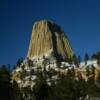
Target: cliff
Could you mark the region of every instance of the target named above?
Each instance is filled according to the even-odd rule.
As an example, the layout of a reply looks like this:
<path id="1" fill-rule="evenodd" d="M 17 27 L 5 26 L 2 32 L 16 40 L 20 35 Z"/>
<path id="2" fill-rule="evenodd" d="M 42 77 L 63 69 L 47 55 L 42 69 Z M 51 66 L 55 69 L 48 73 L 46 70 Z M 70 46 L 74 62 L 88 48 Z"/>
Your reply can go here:
<path id="1" fill-rule="evenodd" d="M 70 44 L 68 39 L 65 35 L 64 31 L 62 31 L 62 29 L 56 24 L 50 21 L 45 20 L 39 21 L 35 23 L 32 30 L 32 34 L 31 38 L 28 52 L 27 57 L 31 59 L 33 58 L 31 57 L 37 56 L 41 56 L 46 55 L 44 54 L 51 50 L 54 55 L 57 59 L 61 59 L 65 60 L 67 58 L 71 58 L 73 55 L 73 51 Z"/>

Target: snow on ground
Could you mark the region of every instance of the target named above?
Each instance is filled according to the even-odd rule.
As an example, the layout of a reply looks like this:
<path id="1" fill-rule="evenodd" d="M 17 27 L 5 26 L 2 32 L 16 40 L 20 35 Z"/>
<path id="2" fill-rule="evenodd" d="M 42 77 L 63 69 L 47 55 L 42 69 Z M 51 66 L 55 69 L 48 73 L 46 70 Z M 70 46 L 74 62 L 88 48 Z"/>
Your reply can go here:
<path id="1" fill-rule="evenodd" d="M 71 63 L 65 62 L 66 61 L 61 62 L 60 66 L 58 66 L 55 59 L 53 59 L 53 60 L 49 58 L 52 52 L 52 48 L 50 51 L 45 54 L 45 56 L 41 55 L 43 56 L 38 56 L 37 58 L 37 56 L 32 58 L 31 60 L 32 60 L 34 66 L 29 67 L 27 59 L 25 59 L 21 66 L 25 65 L 23 66 L 25 66 L 24 69 L 27 74 L 24 76 L 23 80 L 17 80 L 17 83 L 21 86 L 25 87 L 28 86 L 32 86 L 30 87 L 34 86 L 35 82 L 34 84 L 34 80 L 36 80 L 37 76 L 36 77 L 35 73 L 37 73 L 37 71 L 44 71 L 44 67 L 46 68 L 45 69 L 46 71 L 50 71 L 50 69 L 54 70 L 54 71 L 63 73 L 67 72 L 68 69 L 73 69 L 71 68 L 77 69 L 76 65 L 74 63 L 70 64 Z M 78 69 L 82 71 L 83 70 L 87 68 L 87 67 L 92 68 L 92 66 L 97 67 L 98 63 L 97 65 L 97 60 L 89 60 L 86 62 L 81 62 Z M 22 67 L 15 68 L 17 69 L 12 73 L 17 72 L 15 73 L 19 72 L 22 72 Z M 55 80 L 59 77 L 56 75 L 52 75 L 52 79 Z M 47 61 L 48 58 L 48 64 L 46 60 L 46 62 L 45 67 L 43 64 L 43 63 L 45 60 L 46 59 Z M 47 80 L 48 82 L 48 84 L 50 84 L 49 79 Z M 32 75 L 30 74 L 31 72 L 32 70 Z M 34 76 L 33 74 L 34 73 Z"/>

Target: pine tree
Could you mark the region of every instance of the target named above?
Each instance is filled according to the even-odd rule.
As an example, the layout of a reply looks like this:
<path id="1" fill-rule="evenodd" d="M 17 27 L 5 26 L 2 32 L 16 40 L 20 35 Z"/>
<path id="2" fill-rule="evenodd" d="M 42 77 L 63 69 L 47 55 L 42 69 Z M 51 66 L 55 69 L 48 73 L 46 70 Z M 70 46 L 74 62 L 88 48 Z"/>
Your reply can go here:
<path id="1" fill-rule="evenodd" d="M 89 56 L 86 52 L 84 60 L 85 62 L 86 65 L 88 60 L 89 60 Z"/>
<path id="2" fill-rule="evenodd" d="M 78 61 L 80 65 L 81 60 L 82 62 L 81 56 L 78 56 Z"/>
<path id="3" fill-rule="evenodd" d="M 36 100 L 48 100 L 46 99 L 48 95 L 48 87 L 45 77 L 41 71 L 40 73 L 38 73 L 37 77 L 36 84 L 33 88 L 33 92 Z"/>
<path id="4" fill-rule="evenodd" d="M 11 81 L 10 76 L 10 70 L 8 65 L 3 65 L 0 69 L 0 100 L 10 100 L 11 98 L 11 86 L 10 79 Z"/>
<path id="5" fill-rule="evenodd" d="M 77 67 L 79 67 L 79 62 L 77 57 L 74 53 L 72 60 Z"/>

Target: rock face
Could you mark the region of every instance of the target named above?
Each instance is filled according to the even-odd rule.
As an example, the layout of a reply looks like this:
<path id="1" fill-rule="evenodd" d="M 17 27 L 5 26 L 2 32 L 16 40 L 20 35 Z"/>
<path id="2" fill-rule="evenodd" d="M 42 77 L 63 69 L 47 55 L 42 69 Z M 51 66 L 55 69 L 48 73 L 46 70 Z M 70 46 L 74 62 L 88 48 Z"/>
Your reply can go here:
<path id="1" fill-rule="evenodd" d="M 39 21 L 35 23 L 32 30 L 32 34 L 31 38 L 28 52 L 27 57 L 30 59 L 32 59 L 32 57 L 37 56 L 42 56 L 46 54 L 44 53 L 49 53 L 47 52 L 52 51 L 53 55 L 56 59 L 60 59 L 65 60 L 67 58 L 71 58 L 73 55 L 73 51 L 70 44 L 68 39 L 65 35 L 65 34 L 60 27 L 56 24 L 50 21 L 44 20 L 40 21 Z"/>

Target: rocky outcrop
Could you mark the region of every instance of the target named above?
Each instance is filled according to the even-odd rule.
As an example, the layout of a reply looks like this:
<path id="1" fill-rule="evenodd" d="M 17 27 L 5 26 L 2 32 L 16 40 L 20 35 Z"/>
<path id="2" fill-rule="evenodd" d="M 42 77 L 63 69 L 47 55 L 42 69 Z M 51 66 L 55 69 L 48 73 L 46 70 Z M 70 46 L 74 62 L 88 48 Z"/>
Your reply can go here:
<path id="1" fill-rule="evenodd" d="M 32 31 L 32 35 L 31 38 L 28 52 L 27 57 L 31 59 L 33 58 L 31 57 L 38 56 L 42 56 L 49 51 L 52 50 L 52 52 L 57 59 L 61 59 L 65 60 L 67 58 L 71 58 L 73 55 L 73 51 L 70 44 L 68 39 L 65 35 L 65 34 L 60 27 L 56 24 L 50 21 L 42 20 L 43 21 L 36 22 L 33 27 Z"/>

